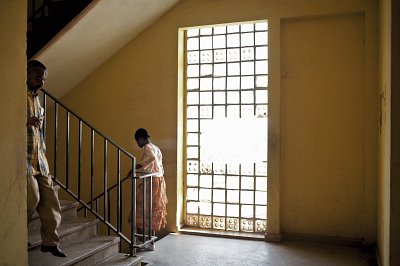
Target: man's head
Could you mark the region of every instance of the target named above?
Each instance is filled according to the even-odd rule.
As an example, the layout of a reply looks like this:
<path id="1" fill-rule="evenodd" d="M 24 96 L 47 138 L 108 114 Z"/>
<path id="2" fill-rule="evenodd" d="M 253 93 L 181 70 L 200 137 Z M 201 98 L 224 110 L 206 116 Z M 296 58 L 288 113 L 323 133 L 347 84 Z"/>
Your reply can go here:
<path id="1" fill-rule="evenodd" d="M 135 133 L 135 139 L 137 143 L 140 148 L 144 147 L 150 141 L 147 139 L 151 137 L 148 134 L 147 130 L 143 128 L 139 128 Z"/>
<path id="2" fill-rule="evenodd" d="M 44 84 L 46 77 L 47 79 L 48 73 L 45 65 L 40 62 L 36 60 L 30 60 L 27 65 L 27 85 L 30 90 L 36 91 L 41 88 Z"/>

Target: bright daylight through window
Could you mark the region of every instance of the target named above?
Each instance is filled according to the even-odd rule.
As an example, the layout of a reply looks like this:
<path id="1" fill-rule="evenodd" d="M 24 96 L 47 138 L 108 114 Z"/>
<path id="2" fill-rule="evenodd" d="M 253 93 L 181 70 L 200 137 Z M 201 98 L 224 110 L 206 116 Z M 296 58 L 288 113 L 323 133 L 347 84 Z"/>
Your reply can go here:
<path id="1" fill-rule="evenodd" d="M 186 33 L 186 152 L 186 213 L 185 226 L 222 230 L 261 233 L 265 232 L 267 220 L 267 184 L 268 106 L 268 22 L 262 22 L 188 29 Z"/>

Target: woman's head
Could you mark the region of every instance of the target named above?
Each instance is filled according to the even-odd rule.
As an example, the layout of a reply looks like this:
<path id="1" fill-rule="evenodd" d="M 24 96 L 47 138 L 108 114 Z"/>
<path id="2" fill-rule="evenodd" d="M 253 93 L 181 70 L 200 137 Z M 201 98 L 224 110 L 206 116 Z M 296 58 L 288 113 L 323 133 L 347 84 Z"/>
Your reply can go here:
<path id="1" fill-rule="evenodd" d="M 141 148 L 146 145 L 150 141 L 147 139 L 151 137 L 148 134 L 147 130 L 143 128 L 140 128 L 136 130 L 135 135 L 135 139 L 139 147 Z"/>

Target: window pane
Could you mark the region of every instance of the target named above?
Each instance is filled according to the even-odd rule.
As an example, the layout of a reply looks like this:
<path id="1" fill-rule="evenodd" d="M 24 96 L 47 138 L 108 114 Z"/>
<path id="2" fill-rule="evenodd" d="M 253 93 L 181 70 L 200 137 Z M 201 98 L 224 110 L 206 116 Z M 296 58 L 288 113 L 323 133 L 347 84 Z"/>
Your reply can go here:
<path id="1" fill-rule="evenodd" d="M 200 188 L 199 192 L 200 201 L 205 202 L 211 202 L 211 189 Z"/>
<path id="2" fill-rule="evenodd" d="M 212 37 L 200 37 L 200 49 L 211 49 L 212 47 Z"/>
<path id="3" fill-rule="evenodd" d="M 196 106 L 189 106 L 187 109 L 187 117 L 190 118 L 197 118 L 198 116 L 198 107 Z"/>
<path id="4" fill-rule="evenodd" d="M 212 92 L 201 92 L 200 95 L 200 103 L 203 104 L 212 104 Z"/>
<path id="5" fill-rule="evenodd" d="M 215 175 L 214 178 L 213 183 L 213 187 L 216 188 L 225 188 L 225 176 L 221 175 Z"/>
<path id="6" fill-rule="evenodd" d="M 255 203 L 258 204 L 267 205 L 267 192 L 263 192 L 257 191 L 255 193 Z"/>
<path id="7" fill-rule="evenodd" d="M 239 177 L 237 176 L 228 176 L 227 179 L 227 188 L 230 189 L 239 189 Z"/>
<path id="8" fill-rule="evenodd" d="M 239 92 L 237 91 L 229 91 L 227 94 L 227 102 L 232 104 L 233 102 L 233 104 L 237 103 L 238 105 L 239 101 Z"/>
<path id="9" fill-rule="evenodd" d="M 190 174 L 188 174 L 187 177 L 187 186 L 198 186 L 198 175 Z"/>
<path id="10" fill-rule="evenodd" d="M 235 204 L 227 204 L 227 216 L 232 217 L 239 217 L 239 205 Z"/>
<path id="11" fill-rule="evenodd" d="M 193 214 L 197 214 L 198 212 L 198 208 L 199 206 L 198 202 L 187 202 L 187 212 Z"/>
<path id="12" fill-rule="evenodd" d="M 225 35 L 218 35 L 213 37 L 213 47 L 216 48 L 222 48 L 226 47 L 226 40 Z"/>
<path id="13" fill-rule="evenodd" d="M 254 106 L 252 105 L 242 105 L 241 108 L 241 117 L 244 118 L 250 118 L 254 117 Z"/>
<path id="14" fill-rule="evenodd" d="M 225 190 L 218 189 L 214 189 L 213 192 L 213 201 L 216 202 L 225 202 Z"/>
<path id="15" fill-rule="evenodd" d="M 190 105 L 194 104 L 198 104 L 199 102 L 199 97 L 198 92 L 189 92 L 187 95 L 187 103 Z"/>
<path id="16" fill-rule="evenodd" d="M 214 34 L 222 34 L 226 33 L 226 27 L 224 26 L 216 26 L 218 27 L 214 27 Z"/>
<path id="17" fill-rule="evenodd" d="M 199 66 L 197 65 L 189 65 L 187 68 L 187 76 L 190 77 L 198 77 L 199 75 Z"/>
<path id="18" fill-rule="evenodd" d="M 241 89 L 244 90 L 250 89 L 254 88 L 254 76 L 245 76 L 247 77 L 242 77 L 241 80 Z"/>
<path id="19" fill-rule="evenodd" d="M 243 33 L 245 34 L 241 34 L 241 46 L 253 46 L 254 44 L 254 33 Z"/>
<path id="20" fill-rule="evenodd" d="M 192 29 L 188 29 L 187 31 L 187 35 L 188 37 L 197 36 L 199 35 L 199 29 L 194 28 Z"/>
<path id="21" fill-rule="evenodd" d="M 187 158 L 193 159 L 198 158 L 198 147 L 188 147 L 187 150 Z"/>
<path id="22" fill-rule="evenodd" d="M 268 76 L 257 76 L 256 79 L 256 87 L 259 88 L 267 88 L 268 86 Z"/>
<path id="23" fill-rule="evenodd" d="M 212 74 L 212 65 L 210 64 L 204 64 L 206 65 L 201 65 L 200 75 L 203 77 L 206 76 L 211 76 Z"/>
<path id="24" fill-rule="evenodd" d="M 212 33 L 212 27 L 208 27 L 206 28 L 201 28 L 200 31 L 200 35 L 211 35 Z"/>
<path id="25" fill-rule="evenodd" d="M 230 90 L 239 90 L 240 86 L 240 78 L 238 77 L 228 77 L 227 80 L 227 89 Z"/>
<path id="26" fill-rule="evenodd" d="M 245 47 L 247 48 L 241 48 L 241 60 L 243 61 L 254 60 L 254 48 L 250 47 Z"/>
<path id="27" fill-rule="evenodd" d="M 213 54 L 212 50 L 208 50 L 204 51 L 201 51 L 200 56 L 200 62 L 203 63 L 211 63 L 213 58 L 212 57 Z"/>
<path id="28" fill-rule="evenodd" d="M 197 201 L 198 199 L 198 189 L 196 188 L 188 188 L 187 191 L 187 200 L 193 200 Z"/>
<path id="29" fill-rule="evenodd" d="M 226 51 L 225 49 L 221 49 L 219 50 L 214 50 L 214 62 L 225 62 L 226 60 Z"/>
<path id="30" fill-rule="evenodd" d="M 194 133 L 188 133 L 187 136 L 187 144 L 190 145 L 198 145 L 198 134 Z"/>
<path id="31" fill-rule="evenodd" d="M 213 87 L 214 85 L 214 90 L 225 90 L 225 86 L 226 80 L 223 76 L 223 78 L 214 78 L 214 82 Z"/>
<path id="32" fill-rule="evenodd" d="M 200 210 L 200 214 L 205 215 L 211 215 L 211 203 L 207 202 L 200 202 L 199 204 Z"/>
<path id="33" fill-rule="evenodd" d="M 268 61 L 256 61 L 256 74 L 268 74 Z"/>
<path id="34" fill-rule="evenodd" d="M 241 217 L 246 218 L 252 218 L 253 216 L 253 206 L 251 205 L 242 205 L 241 208 Z"/>
<path id="35" fill-rule="evenodd" d="M 187 172 L 190 173 L 198 173 L 198 161 L 192 160 L 188 160 L 187 163 Z"/>
<path id="36" fill-rule="evenodd" d="M 229 63 L 228 66 L 228 76 L 230 76 L 239 75 L 240 73 L 240 64 L 238 63 Z"/>
<path id="37" fill-rule="evenodd" d="M 239 47 L 240 43 L 240 41 L 239 34 L 228 34 L 227 37 L 227 47 Z"/>
<path id="38" fill-rule="evenodd" d="M 215 106 L 214 109 L 214 116 L 215 120 L 217 118 L 224 118 L 225 116 L 225 107 L 223 106 Z"/>
<path id="39" fill-rule="evenodd" d="M 242 62 L 241 65 L 241 74 L 244 75 L 254 75 L 254 63 L 252 62 Z"/>
<path id="40" fill-rule="evenodd" d="M 239 25 L 230 25 L 227 27 L 227 31 L 228 33 L 239 32 Z"/>
<path id="41" fill-rule="evenodd" d="M 255 45 L 267 45 L 268 43 L 268 35 L 264 32 L 258 32 L 256 33 L 255 34 Z"/>
<path id="42" fill-rule="evenodd" d="M 189 38 L 187 42 L 187 49 L 190 50 L 198 50 L 199 48 L 198 44 L 199 40 L 198 38 Z"/>
<path id="43" fill-rule="evenodd" d="M 252 91 L 242 91 L 241 94 L 241 102 L 244 103 L 253 103 L 254 101 L 254 92 Z"/>
<path id="44" fill-rule="evenodd" d="M 225 102 L 225 92 L 215 92 L 214 95 L 214 103 L 217 104 L 224 104 Z"/>
<path id="45" fill-rule="evenodd" d="M 228 49 L 227 52 L 227 61 L 230 62 L 239 61 L 240 57 L 240 49 L 236 48 L 238 49 Z"/>
<path id="46" fill-rule="evenodd" d="M 215 77 L 219 77 L 226 76 L 226 64 L 215 64 L 214 67 L 214 75 Z"/>
<path id="47" fill-rule="evenodd" d="M 246 189 L 253 190 L 254 188 L 254 177 L 250 176 L 242 176 L 241 179 L 241 189 Z"/>
<path id="48" fill-rule="evenodd" d="M 264 30 L 268 30 L 268 22 L 259 22 L 261 23 L 257 23 L 255 24 L 255 28 L 257 31 Z"/>
<path id="49" fill-rule="evenodd" d="M 200 187 L 211 188 L 212 186 L 212 176 L 210 175 L 201 175 L 200 178 Z"/>
<path id="50" fill-rule="evenodd" d="M 232 203 L 239 203 L 239 190 L 227 190 L 227 202 Z"/>
<path id="51" fill-rule="evenodd" d="M 257 47 L 256 50 L 256 58 L 257 60 L 264 59 L 268 59 L 268 50 L 267 46 L 263 46 L 265 47 Z"/>
<path id="52" fill-rule="evenodd" d="M 267 178 L 265 177 L 256 177 L 256 190 L 263 191 L 267 191 Z"/>
<path id="53" fill-rule="evenodd" d="M 267 206 L 256 206 L 256 213 L 255 217 L 258 219 L 263 219 L 263 220 L 267 219 Z"/>
<path id="54" fill-rule="evenodd" d="M 196 119 L 188 119 L 187 122 L 187 131 L 189 132 L 193 132 L 198 131 L 198 120 Z"/>
<path id="55" fill-rule="evenodd" d="M 212 90 L 212 79 L 210 78 L 201 78 L 200 81 L 200 90 Z"/>
<path id="56" fill-rule="evenodd" d="M 239 105 L 229 105 L 227 108 L 227 117 L 230 118 L 238 118 L 240 117 L 240 113 L 239 112 L 240 108 Z"/>
<path id="57" fill-rule="evenodd" d="M 189 78 L 187 81 L 187 89 L 190 90 L 194 90 L 199 89 L 199 79 L 197 78 Z"/>
<path id="58" fill-rule="evenodd" d="M 253 31 L 254 29 L 254 24 L 242 24 L 241 27 L 241 32 Z"/>
<path id="59" fill-rule="evenodd" d="M 216 216 L 225 216 L 225 204 L 221 204 L 215 203 L 213 205 L 213 215 Z"/>
<path id="60" fill-rule="evenodd" d="M 254 192 L 252 191 L 246 191 L 242 190 L 241 193 L 241 203 L 249 204 L 253 204 L 254 202 Z"/>
<path id="61" fill-rule="evenodd" d="M 188 52 L 187 60 L 188 64 L 192 64 L 199 63 L 199 53 L 198 51 L 194 51 L 192 52 Z"/>

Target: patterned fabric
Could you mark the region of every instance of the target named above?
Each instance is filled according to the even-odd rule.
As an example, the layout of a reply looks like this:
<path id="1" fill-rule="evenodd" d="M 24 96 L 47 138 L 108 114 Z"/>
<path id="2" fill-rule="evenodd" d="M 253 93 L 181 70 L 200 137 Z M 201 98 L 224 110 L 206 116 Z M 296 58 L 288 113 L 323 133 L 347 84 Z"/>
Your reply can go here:
<path id="1" fill-rule="evenodd" d="M 159 231 L 161 228 L 165 228 L 167 222 L 166 219 L 167 214 L 166 207 L 167 202 L 166 189 L 165 181 L 163 176 L 159 177 L 153 177 L 152 196 L 152 230 Z M 148 209 L 148 197 L 146 197 L 145 214 L 143 215 L 143 207 L 144 203 L 143 198 L 144 184 L 142 183 L 138 185 L 137 190 L 136 201 L 137 199 L 136 221 L 137 227 L 143 230 L 143 216 L 145 218 L 145 230 L 147 231 L 149 227 L 149 221 L 148 223 L 149 216 Z M 146 195 L 149 195 L 150 181 L 149 178 L 146 182 Z"/>
<path id="2" fill-rule="evenodd" d="M 144 148 L 144 152 L 142 158 L 142 160 L 138 163 L 143 167 L 139 170 L 145 170 L 143 171 L 154 173 L 158 173 L 154 176 L 160 177 L 164 175 L 164 171 L 162 163 L 162 154 L 159 148 L 155 145 L 151 143 L 147 143 L 143 148 Z"/>
<path id="3" fill-rule="evenodd" d="M 152 196 L 152 230 L 158 231 L 162 228 L 164 228 L 167 222 L 166 217 L 167 213 L 166 209 L 166 205 L 168 201 L 166 193 L 166 184 L 163 176 L 164 172 L 162 161 L 162 154 L 159 148 L 151 143 L 149 143 L 144 146 L 144 151 L 141 162 L 137 163 L 143 167 L 139 170 L 142 170 L 153 173 L 158 173 L 153 177 Z M 137 227 L 143 229 L 143 205 L 145 204 L 145 215 L 144 213 L 146 230 L 148 230 L 149 223 L 148 222 L 149 217 L 148 208 L 148 197 L 145 202 L 143 201 L 144 182 L 142 182 L 138 185 L 136 197 L 137 206 L 136 217 Z M 150 180 L 147 178 L 146 185 L 147 190 L 145 194 L 149 195 L 150 190 Z"/>
<path id="4" fill-rule="evenodd" d="M 49 174 L 49 168 L 47 160 L 45 155 L 46 149 L 42 129 L 43 131 L 42 124 L 39 129 L 33 126 L 27 128 L 27 168 L 28 174 L 34 176 L 40 174 L 46 176 Z M 41 106 L 39 99 L 39 96 L 28 89 L 27 92 L 27 118 L 34 116 L 39 118 L 43 118 L 44 110 Z"/>

